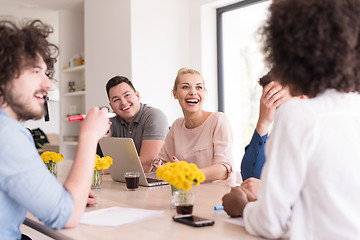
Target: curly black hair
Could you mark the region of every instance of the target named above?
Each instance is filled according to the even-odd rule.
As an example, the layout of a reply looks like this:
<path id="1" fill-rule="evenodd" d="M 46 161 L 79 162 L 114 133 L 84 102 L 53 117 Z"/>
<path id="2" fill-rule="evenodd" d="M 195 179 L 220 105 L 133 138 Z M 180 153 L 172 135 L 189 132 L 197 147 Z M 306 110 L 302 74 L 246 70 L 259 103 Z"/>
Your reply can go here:
<path id="1" fill-rule="evenodd" d="M 266 23 L 260 30 L 263 42 L 263 49 L 267 63 L 272 70 L 273 76 L 278 79 L 283 86 L 289 86 L 292 96 L 304 94 L 310 97 L 314 97 L 327 89 L 335 89 L 341 92 L 360 92 L 360 46 L 359 42 L 360 24 L 360 0 L 274 0 L 269 9 L 270 13 Z"/>
<path id="2" fill-rule="evenodd" d="M 52 27 L 39 20 L 34 20 L 26 22 L 21 26 L 17 26 L 16 23 L 6 20 L 2 20 L 0 23 L 0 104 L 4 104 L 4 101 L 6 93 L 4 90 L 6 85 L 15 78 L 19 77 L 24 69 L 25 68 L 32 65 L 38 61 L 39 56 L 42 57 L 47 67 L 47 74 L 49 78 L 53 78 L 54 66 L 58 52 L 58 46 L 48 42 L 47 38 L 53 31 Z"/>
<path id="3" fill-rule="evenodd" d="M 271 75 L 272 74 L 270 70 L 269 72 L 260 78 L 258 82 L 261 87 L 265 87 L 267 85 L 271 82 L 273 81 L 273 79 Z"/>

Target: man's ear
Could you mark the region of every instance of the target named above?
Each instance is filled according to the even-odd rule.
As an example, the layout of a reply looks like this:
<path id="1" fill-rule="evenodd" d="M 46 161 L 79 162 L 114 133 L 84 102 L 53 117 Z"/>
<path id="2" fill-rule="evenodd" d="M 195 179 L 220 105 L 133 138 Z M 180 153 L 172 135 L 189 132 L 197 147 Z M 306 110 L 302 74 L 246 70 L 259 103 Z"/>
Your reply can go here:
<path id="1" fill-rule="evenodd" d="M 140 95 L 138 91 L 135 92 L 135 93 L 137 97 L 138 101 L 140 101 Z"/>

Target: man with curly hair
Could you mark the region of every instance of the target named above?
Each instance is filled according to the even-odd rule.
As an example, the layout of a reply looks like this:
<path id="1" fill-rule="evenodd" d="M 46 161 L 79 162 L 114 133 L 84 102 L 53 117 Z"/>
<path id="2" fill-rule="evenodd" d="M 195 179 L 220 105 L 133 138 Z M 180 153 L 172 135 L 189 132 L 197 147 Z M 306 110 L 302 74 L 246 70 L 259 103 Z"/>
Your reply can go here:
<path id="1" fill-rule="evenodd" d="M 23 222 L 28 211 L 48 226 L 54 228 L 73 227 L 78 224 L 87 203 L 94 166 L 94 158 L 98 140 L 105 135 L 109 128 L 109 120 L 104 116 L 107 110 L 91 109 L 86 117 L 81 123 L 77 154 L 69 174 L 62 186 L 47 169 L 36 149 L 30 132 L 22 125 L 21 121 L 41 118 L 44 114 L 44 98 L 52 85 L 51 79 L 58 50 L 56 46 L 47 41 L 48 35 L 52 32 L 52 28 L 38 20 L 30 21 L 20 27 L 13 22 L 1 20 L 0 25 L 0 174 L 0 239 L 22 239 L 19 227 Z"/>
<path id="2" fill-rule="evenodd" d="M 223 197 L 224 210 L 231 216 L 243 216 L 245 228 L 249 233 L 270 238 L 289 237 L 293 239 L 359 239 L 360 233 L 360 190 L 360 150 L 357 135 L 360 130 L 360 4 L 360 0 L 274 0 L 271 5 L 269 18 L 262 30 L 266 58 L 275 77 L 280 80 L 282 85 L 288 87 L 292 95 L 306 94 L 310 99 L 303 101 L 294 100 L 284 103 L 275 113 L 273 132 L 265 148 L 266 162 L 261 176 L 262 180 L 257 198 L 242 187 L 232 188 L 231 192 Z"/>

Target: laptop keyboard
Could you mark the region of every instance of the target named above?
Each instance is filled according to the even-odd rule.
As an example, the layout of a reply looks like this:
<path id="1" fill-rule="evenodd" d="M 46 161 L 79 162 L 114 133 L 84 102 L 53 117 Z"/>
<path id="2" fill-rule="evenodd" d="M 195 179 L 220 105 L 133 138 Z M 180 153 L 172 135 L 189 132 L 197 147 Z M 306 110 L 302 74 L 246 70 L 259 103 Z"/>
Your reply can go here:
<path id="1" fill-rule="evenodd" d="M 152 183 L 161 182 L 163 181 L 159 179 L 150 178 L 146 178 L 148 183 Z"/>

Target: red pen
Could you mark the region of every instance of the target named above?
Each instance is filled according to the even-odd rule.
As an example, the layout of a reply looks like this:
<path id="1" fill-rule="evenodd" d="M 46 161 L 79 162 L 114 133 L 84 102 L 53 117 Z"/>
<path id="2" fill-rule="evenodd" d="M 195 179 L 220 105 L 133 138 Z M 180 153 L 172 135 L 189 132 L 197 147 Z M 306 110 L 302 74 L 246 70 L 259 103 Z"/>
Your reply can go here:
<path id="1" fill-rule="evenodd" d="M 71 116 L 68 117 L 68 121 L 79 121 L 83 120 L 86 116 L 84 113 L 83 115 L 79 115 Z M 111 118 L 116 116 L 116 113 L 109 112 L 104 115 L 108 118 Z"/>

